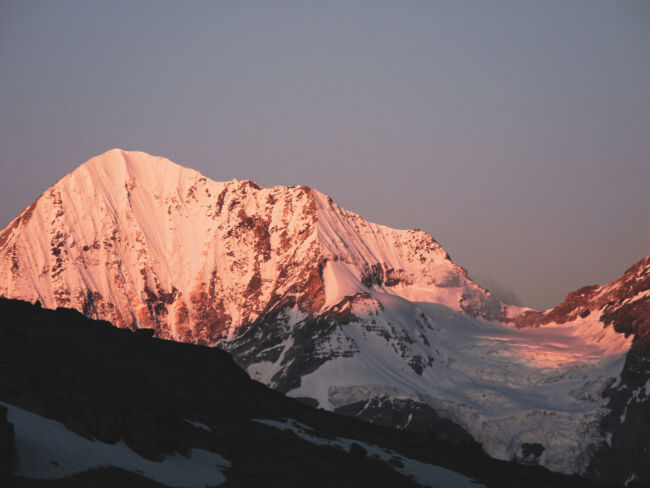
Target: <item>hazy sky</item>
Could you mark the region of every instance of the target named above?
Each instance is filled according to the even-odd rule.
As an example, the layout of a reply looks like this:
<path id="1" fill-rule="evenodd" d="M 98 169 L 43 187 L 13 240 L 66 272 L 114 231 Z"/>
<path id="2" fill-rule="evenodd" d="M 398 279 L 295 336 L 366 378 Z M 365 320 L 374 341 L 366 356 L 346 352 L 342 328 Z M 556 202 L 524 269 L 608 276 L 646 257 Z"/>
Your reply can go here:
<path id="1" fill-rule="evenodd" d="M 516 295 L 526 305 L 543 309 L 560 302 L 569 290 L 613 279 L 650 251 L 650 3 L 645 0 L 493 2 L 375 1 L 217 2 L 0 1 L 0 227 L 5 225 L 52 183 L 88 159 L 113 147 L 142 150 L 197 169 L 215 180 L 252 179 L 264 186 L 307 184 L 332 196 L 338 203 L 372 221 L 400 228 L 420 228 L 432 234 L 473 279 Z"/>

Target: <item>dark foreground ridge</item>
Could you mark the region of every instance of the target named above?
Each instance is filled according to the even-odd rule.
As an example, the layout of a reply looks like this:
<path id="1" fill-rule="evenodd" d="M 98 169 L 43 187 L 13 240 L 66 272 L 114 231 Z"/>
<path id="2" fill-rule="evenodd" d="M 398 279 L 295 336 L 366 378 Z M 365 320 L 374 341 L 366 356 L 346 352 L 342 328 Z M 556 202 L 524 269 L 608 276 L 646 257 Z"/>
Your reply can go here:
<path id="1" fill-rule="evenodd" d="M 553 473 L 541 467 L 492 460 L 471 439 L 452 443 L 445 434 L 400 431 L 313 408 L 272 390 L 248 378 L 227 353 L 217 349 L 150 338 L 146 331 L 134 332 L 113 327 L 107 322 L 90 320 L 72 309 L 47 310 L 25 302 L 0 298 L 0 398 L 1 402 L 63 423 L 67 429 L 87 439 L 112 445 L 123 442 L 143 457 L 157 462 L 174 453 L 187 456 L 193 448 L 217 453 L 232 464 L 223 471 L 226 480 L 221 487 L 406 487 L 419 485 L 397 469 L 405 458 L 451 469 L 490 487 L 573 487 L 604 486 L 576 477 Z M 166 486 L 136 473 L 107 466 L 57 480 L 36 480 L 14 475 L 24 461 L 15 447 L 20 435 L 6 419 L 6 409 L 0 406 L 0 478 L 0 486 L 25 487 L 157 487 Z M 251 419 L 266 419 L 287 422 L 297 421 L 310 428 L 309 435 L 325 440 L 340 438 L 356 440 L 347 451 L 335 446 L 314 443 L 290 430 L 282 430 Z M 388 461 L 375 457 L 362 446 L 375 445 L 398 454 Z"/>

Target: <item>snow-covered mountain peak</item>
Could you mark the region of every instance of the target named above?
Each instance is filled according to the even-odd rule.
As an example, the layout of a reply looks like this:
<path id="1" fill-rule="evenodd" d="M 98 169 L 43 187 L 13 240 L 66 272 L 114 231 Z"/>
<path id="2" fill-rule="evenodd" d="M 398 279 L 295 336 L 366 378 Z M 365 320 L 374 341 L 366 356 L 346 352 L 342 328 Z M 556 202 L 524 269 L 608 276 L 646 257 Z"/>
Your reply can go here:
<path id="1" fill-rule="evenodd" d="M 427 404 L 459 424 L 493 455 L 501 458 L 526 457 L 524 445 L 543 444 L 546 451 L 534 461 L 565 471 L 584 469 L 584 446 L 599 439 L 596 424 L 603 401 L 601 394 L 619 372 L 632 340 L 626 333 L 637 330 L 648 311 L 648 259 L 629 270 L 619 281 L 570 293 L 565 303 L 545 313 L 505 305 L 472 281 L 432 236 L 418 230 L 399 230 L 372 223 L 334 203 L 327 195 L 305 186 L 263 188 L 250 180 L 215 181 L 163 158 L 115 149 L 90 160 L 54 184 L 0 233 L 0 296 L 40 302 L 46 308 L 73 307 L 94 318 L 105 319 L 120 327 L 155 329 L 159 337 L 226 347 L 252 377 L 293 396 L 307 397 L 325 408 L 369 412 L 370 405 L 385 405 L 384 397 L 400 400 L 394 405 Z"/>
<path id="2" fill-rule="evenodd" d="M 153 156 L 141 151 L 126 151 L 116 148 L 94 157 L 84 163 L 64 177 L 62 180 L 73 179 L 78 183 L 80 178 L 93 178 L 92 184 L 99 187 L 99 179 L 109 189 L 115 191 L 126 182 L 136 181 L 144 187 L 155 191 L 175 187 L 184 179 L 197 179 L 203 176 L 199 172 L 179 165 L 166 158 Z"/>
<path id="3" fill-rule="evenodd" d="M 304 186 L 262 188 L 250 180 L 212 181 L 196 171 L 145 153 L 113 149 L 84 163 L 47 190 L 0 234 L 0 295 L 41 302 L 46 307 L 69 306 L 77 308 L 93 317 L 107 319 L 120 326 L 156 328 L 160 336 L 202 342 L 215 343 L 277 308 L 296 307 L 297 313 L 307 316 L 335 305 L 346 297 L 375 290 L 411 300 L 436 302 L 470 314 L 494 318 L 502 317 L 506 308 L 486 291 L 469 281 L 464 270 L 451 262 L 447 254 L 431 236 L 419 231 L 393 229 L 372 223 L 338 206 L 325 194 Z"/>

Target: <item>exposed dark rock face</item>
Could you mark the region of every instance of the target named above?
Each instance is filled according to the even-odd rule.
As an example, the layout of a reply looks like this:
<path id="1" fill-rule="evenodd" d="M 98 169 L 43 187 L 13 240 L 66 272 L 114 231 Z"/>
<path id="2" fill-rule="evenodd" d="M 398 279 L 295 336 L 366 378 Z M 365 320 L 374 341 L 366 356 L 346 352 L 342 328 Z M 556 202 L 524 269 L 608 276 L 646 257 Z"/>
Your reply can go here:
<path id="1" fill-rule="evenodd" d="M 344 303 L 322 315 L 308 317 L 295 326 L 289 325 L 288 310 L 292 308 L 294 302 L 289 300 L 269 315 L 267 320 L 258 320 L 234 340 L 222 345 L 237 358 L 238 364 L 245 368 L 251 364 L 261 361 L 275 362 L 282 356 L 281 365 L 285 366 L 273 376 L 269 384 L 278 391 L 285 393 L 300 386 L 301 378 L 317 369 L 326 362 L 337 357 L 351 357 L 357 349 L 355 344 L 349 341 L 334 349 L 322 349 L 321 344 L 327 342 L 332 335 L 336 335 L 337 328 L 353 319 L 349 304 Z"/>
<path id="2" fill-rule="evenodd" d="M 488 320 L 501 321 L 505 321 L 506 317 L 506 310 L 504 305 L 496 298 L 488 294 L 472 295 L 465 293 L 460 304 L 463 311 L 469 315 L 475 317 L 482 317 Z"/>
<path id="3" fill-rule="evenodd" d="M 362 443 L 380 446 L 421 462 L 439 465 L 465 474 L 490 487 L 575 487 L 598 486 L 583 479 L 556 474 L 539 467 L 528 467 L 491 459 L 475 446 L 445 441 L 442 430 L 429 435 L 397 430 L 318 410 L 286 397 L 248 378 L 225 352 L 207 347 L 170 342 L 115 328 L 104 322 L 90 320 L 72 310 L 45 310 L 23 302 L 0 299 L 0 400 L 62 423 L 75 432 L 110 444 L 122 440 L 143 456 L 153 459 L 170 452 L 185 453 L 193 447 L 218 453 L 232 463 L 224 487 L 309 486 L 336 487 L 416 487 L 412 480 L 394 470 L 402 461 L 385 462 L 369 456 Z M 163 485 L 116 468 L 101 468 L 59 480 L 14 479 L 7 485 L 21 488 L 42 487 L 159 487 Z M 308 442 L 289 431 L 281 431 L 250 419 L 287 419 L 307 424 L 318 437 L 329 439 L 341 437 L 355 440 L 357 445 L 349 452 Z M 209 430 L 197 427 L 185 420 L 203 423 Z"/>
<path id="4" fill-rule="evenodd" d="M 116 468 L 108 467 L 110 468 L 100 468 L 56 480 L 42 480 L 19 478 L 10 481 L 8 487 L 13 488 L 167 488 L 163 485 L 138 474 Z"/>
<path id="5" fill-rule="evenodd" d="M 591 460 L 587 473 L 591 477 L 620 485 L 625 484 L 629 487 L 650 487 L 650 350 L 637 336 L 628 355 L 619 381 L 604 393 L 609 399 L 608 406 L 609 412 L 601 421 L 601 432 L 606 440 Z"/>
<path id="6" fill-rule="evenodd" d="M 429 405 L 409 399 L 399 399 L 387 397 L 377 397 L 370 400 L 353 403 L 335 409 L 335 413 L 340 413 L 344 415 L 353 416 L 374 424 L 389 426 L 402 430 L 417 432 L 423 432 L 438 439 L 480 447 L 462 427 L 450 420 L 439 416 Z"/>
<path id="7" fill-rule="evenodd" d="M 602 319 L 606 325 L 612 324 L 617 331 L 623 333 L 627 336 L 633 334 L 638 338 L 639 346 L 645 348 L 650 347 L 650 295 L 631 302 L 624 303 L 618 307 L 605 307 Z"/>
<path id="8" fill-rule="evenodd" d="M 7 421 L 7 410 L 5 406 L 0 405 L 0 483 L 5 482 L 9 480 L 17 466 L 17 460 L 13 425 Z"/>
<path id="9" fill-rule="evenodd" d="M 515 460 L 524 464 L 537 464 L 539 458 L 543 453 L 545 449 L 543 445 L 539 443 L 522 443 L 521 448 L 521 457 Z"/>
<path id="10" fill-rule="evenodd" d="M 612 385 L 604 394 L 609 400 L 607 405 L 609 412 L 601 421 L 601 431 L 606 441 L 602 444 L 590 463 L 587 474 L 592 477 L 627 486 L 650 486 L 650 294 L 636 299 L 629 299 L 650 290 L 650 257 L 646 257 L 626 271 L 625 275 L 615 282 L 617 287 L 606 286 L 609 290 L 604 299 L 599 299 L 597 303 L 602 303 L 606 300 L 601 318 L 606 325 L 611 325 L 619 332 L 629 335 L 634 334 L 632 346 L 627 356 L 619 381 Z"/>
<path id="11" fill-rule="evenodd" d="M 310 397 L 292 397 L 296 400 L 301 402 L 302 403 L 311 407 L 318 408 L 319 404 L 318 400 L 315 399 Z"/>
<path id="12" fill-rule="evenodd" d="M 272 379 L 272 383 L 278 391 L 285 393 L 300 386 L 302 377 L 316 370 L 320 366 L 329 360 L 338 357 L 352 356 L 354 352 L 347 349 L 330 351 L 327 355 L 319 354 L 319 342 L 327 340 L 331 333 L 340 325 L 326 318 L 321 316 L 306 320 L 299 326 L 292 329 L 291 334 L 291 346 L 286 350 L 281 364 L 288 366 L 283 370 L 277 373 Z"/>

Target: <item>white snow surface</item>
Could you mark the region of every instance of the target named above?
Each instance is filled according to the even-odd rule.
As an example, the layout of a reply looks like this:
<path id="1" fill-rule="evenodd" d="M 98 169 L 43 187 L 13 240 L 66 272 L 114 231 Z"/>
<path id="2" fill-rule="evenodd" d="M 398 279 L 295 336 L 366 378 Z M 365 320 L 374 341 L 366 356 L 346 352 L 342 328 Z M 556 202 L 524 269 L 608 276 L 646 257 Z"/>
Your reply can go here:
<path id="1" fill-rule="evenodd" d="M 361 446 L 367 453 L 368 457 L 377 458 L 385 462 L 395 461 L 399 463 L 389 465 L 398 472 L 412 479 L 420 485 L 435 488 L 480 488 L 484 486 L 452 470 L 411 459 L 390 450 L 358 440 L 343 438 L 329 439 L 317 436 L 310 427 L 292 419 L 286 419 L 282 422 L 268 419 L 252 419 L 255 421 L 277 429 L 292 432 L 302 439 L 317 445 L 334 447 L 349 452 L 353 444 Z"/>
<path id="2" fill-rule="evenodd" d="M 563 325 L 553 324 L 541 328 L 516 329 L 510 326 L 471 317 L 437 304 L 411 302 L 380 291 L 372 291 L 372 299 L 358 302 L 353 309 L 358 320 L 340 327 L 341 343 L 352 343 L 358 351 L 348 357 L 336 357 L 302 378 L 301 386 L 289 392 L 290 396 L 315 398 L 322 408 L 330 409 L 375 397 L 407 398 L 426 403 L 467 430 L 491 456 L 506 460 L 521 456 L 521 443 L 540 443 L 546 448 L 538 461 L 550 469 L 568 473 L 581 472 L 588 462 L 587 445 L 599 442 L 598 420 L 604 406 L 602 391 L 619 376 L 631 340 L 598 322 L 599 312 Z M 427 364 L 420 375 L 410 366 L 409 360 L 419 355 Z"/>
<path id="3" fill-rule="evenodd" d="M 191 420 L 187 419 L 184 419 L 184 421 L 193 426 L 199 428 L 208 432 L 212 432 L 212 429 L 208 426 L 198 421 Z"/>
<path id="4" fill-rule="evenodd" d="M 86 439 L 70 431 L 61 423 L 32 413 L 10 404 L 0 402 L 4 406 L 8 408 L 8 422 L 13 423 L 19 464 L 17 475 L 37 479 L 58 479 L 97 468 L 111 466 L 130 471 L 168 486 L 188 488 L 201 488 L 218 485 L 226 481 L 222 471 L 230 467 L 230 462 L 218 454 L 200 449 L 192 449 L 188 458 L 178 454 L 167 456 L 160 462 L 151 461 L 137 454 L 122 441 L 113 445 Z"/>

